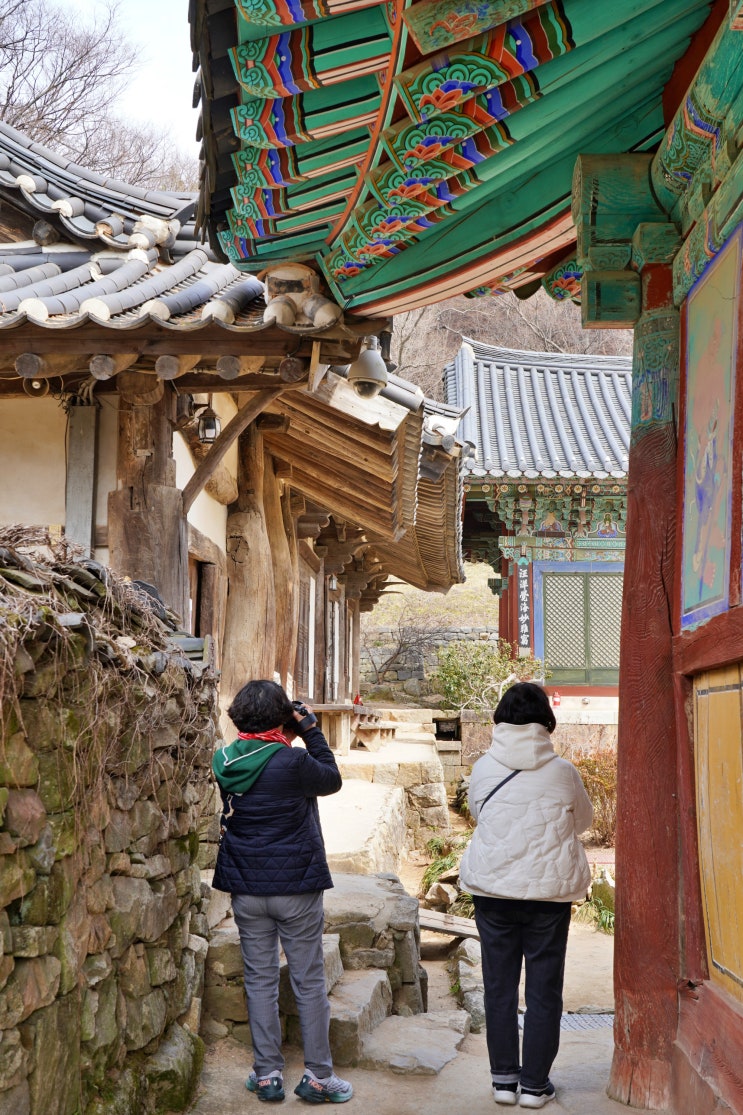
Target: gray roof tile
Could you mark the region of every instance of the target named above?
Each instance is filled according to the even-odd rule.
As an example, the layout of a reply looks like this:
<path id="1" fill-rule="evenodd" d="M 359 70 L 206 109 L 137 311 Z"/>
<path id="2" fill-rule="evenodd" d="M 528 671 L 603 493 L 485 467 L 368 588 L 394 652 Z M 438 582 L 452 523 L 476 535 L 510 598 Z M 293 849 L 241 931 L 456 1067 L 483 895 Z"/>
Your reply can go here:
<path id="1" fill-rule="evenodd" d="M 539 476 L 622 477 L 627 473 L 631 411 L 631 360 L 627 358 L 544 353 L 509 350 L 464 339 L 455 361 L 444 369 L 445 398 L 449 405 L 469 409 L 461 421 L 459 435 L 477 448 L 466 467 L 473 477 L 535 478 Z"/>

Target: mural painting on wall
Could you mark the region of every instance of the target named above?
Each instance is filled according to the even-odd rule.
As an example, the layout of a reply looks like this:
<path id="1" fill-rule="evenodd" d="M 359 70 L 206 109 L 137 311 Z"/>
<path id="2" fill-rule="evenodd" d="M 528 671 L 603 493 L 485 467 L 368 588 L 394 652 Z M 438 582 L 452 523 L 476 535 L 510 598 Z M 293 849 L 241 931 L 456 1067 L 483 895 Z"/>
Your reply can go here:
<path id="1" fill-rule="evenodd" d="M 682 558 L 682 627 L 690 627 L 728 608 L 732 494 L 731 468 L 737 344 L 737 315 L 741 262 L 741 234 L 740 230 L 703 274 L 689 296 L 686 309 L 686 396 L 684 502 Z"/>

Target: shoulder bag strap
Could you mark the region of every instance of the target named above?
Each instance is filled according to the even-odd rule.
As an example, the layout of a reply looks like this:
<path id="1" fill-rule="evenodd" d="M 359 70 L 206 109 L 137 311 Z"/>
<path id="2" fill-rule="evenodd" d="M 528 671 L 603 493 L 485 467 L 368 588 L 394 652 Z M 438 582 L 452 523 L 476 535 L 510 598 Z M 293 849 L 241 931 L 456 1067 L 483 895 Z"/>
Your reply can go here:
<path id="1" fill-rule="evenodd" d="M 494 787 L 479 805 L 480 812 L 484 806 L 497 791 L 518 774 L 521 770 L 516 769 Z"/>

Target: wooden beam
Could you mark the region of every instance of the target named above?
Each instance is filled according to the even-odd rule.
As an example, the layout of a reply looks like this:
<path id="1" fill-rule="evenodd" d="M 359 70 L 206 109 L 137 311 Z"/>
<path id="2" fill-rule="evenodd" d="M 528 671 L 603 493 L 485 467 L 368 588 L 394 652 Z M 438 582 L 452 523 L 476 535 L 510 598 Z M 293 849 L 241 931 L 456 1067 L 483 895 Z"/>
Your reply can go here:
<path id="1" fill-rule="evenodd" d="M 15 370 L 21 379 L 43 379 L 58 376 L 66 372 L 79 371 L 81 360 L 79 356 L 51 353 L 45 357 L 33 352 L 21 352 L 15 359 L 14 364 Z"/>
<path id="2" fill-rule="evenodd" d="M 320 341 L 323 362 L 344 363 L 357 357 L 364 336 L 379 329 L 379 322 L 365 322 L 359 334 L 355 322 L 353 330 L 344 325 L 336 325 L 317 335 L 298 335 L 273 327 L 257 330 L 234 330 L 211 322 L 196 330 L 167 328 L 157 321 L 136 328 L 124 329 L 89 322 L 66 329 L 48 327 L 29 322 L 3 331 L 3 355 L 15 356 L 27 352 L 80 354 L 109 353 L 137 351 L 140 356 L 156 356 L 162 354 L 191 354 L 196 346 L 216 361 L 219 356 L 235 354 L 236 349 L 244 350 L 243 355 L 252 358 L 282 357 L 292 353 L 310 358 L 313 340 Z"/>
<path id="3" fill-rule="evenodd" d="M 111 379 L 121 372 L 131 367 L 138 360 L 138 353 L 96 354 L 89 361 L 89 372 L 96 380 L 105 381 Z"/>
<path id="4" fill-rule="evenodd" d="M 261 354 L 249 355 L 241 355 L 228 354 L 219 357 L 216 363 L 216 373 L 224 380 L 233 381 L 244 375 L 260 372 L 264 365 L 265 359 Z"/>
<path id="5" fill-rule="evenodd" d="M 201 354 L 183 354 L 179 356 L 168 354 L 164 354 L 156 358 L 155 365 L 155 373 L 162 380 L 173 380 L 182 376 L 196 367 L 202 358 Z"/>
<path id="6" fill-rule="evenodd" d="M 186 515 L 194 501 L 232 444 L 257 416 L 286 389 L 286 384 L 258 392 L 242 407 L 224 429 L 206 457 L 198 466 L 183 490 L 183 510 Z"/>

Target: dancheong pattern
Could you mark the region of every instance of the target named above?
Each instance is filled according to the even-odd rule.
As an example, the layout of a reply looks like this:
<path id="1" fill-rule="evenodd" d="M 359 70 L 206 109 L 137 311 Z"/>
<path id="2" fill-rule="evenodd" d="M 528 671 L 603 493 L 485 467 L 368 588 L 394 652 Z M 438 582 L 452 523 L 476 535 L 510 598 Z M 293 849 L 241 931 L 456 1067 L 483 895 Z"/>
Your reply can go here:
<path id="1" fill-rule="evenodd" d="M 455 107 L 471 97 L 509 81 L 572 49 L 574 45 L 558 4 L 551 3 L 530 13 L 522 20 L 515 20 L 477 38 L 464 51 L 437 55 L 431 61 L 400 75 L 396 80 L 403 100 L 412 118 L 421 120 Z"/>
<path id="2" fill-rule="evenodd" d="M 717 88 L 738 79 L 733 42 L 722 74 L 706 82 L 714 96 L 694 85 L 668 131 L 661 100 L 671 67 L 683 56 L 710 11 L 709 0 L 623 0 L 622 5 L 575 0 L 220 0 L 209 20 L 212 54 L 200 60 L 211 73 L 203 95 L 211 110 L 203 114 L 207 164 L 218 176 L 204 220 L 229 259 L 248 271 L 289 260 L 307 260 L 323 272 L 334 296 L 354 313 L 384 316 L 457 292 L 480 296 L 542 285 L 555 299 L 579 301 L 581 280 L 570 216 L 571 172 L 581 151 L 658 151 L 659 176 L 652 184 L 666 211 L 684 224 L 687 258 L 677 261 L 676 287 L 687 284 L 716 250 L 723 225 L 703 213 L 700 191 L 688 187 L 710 160 L 721 168 L 734 156 L 725 121 L 715 110 L 725 100 Z M 734 0 L 723 23 L 727 37 L 740 16 L 740 0 Z"/>

